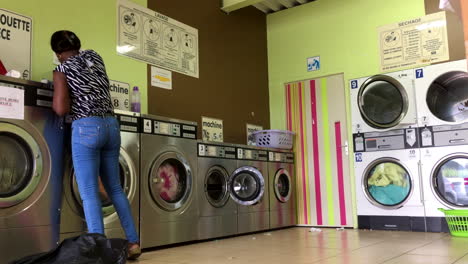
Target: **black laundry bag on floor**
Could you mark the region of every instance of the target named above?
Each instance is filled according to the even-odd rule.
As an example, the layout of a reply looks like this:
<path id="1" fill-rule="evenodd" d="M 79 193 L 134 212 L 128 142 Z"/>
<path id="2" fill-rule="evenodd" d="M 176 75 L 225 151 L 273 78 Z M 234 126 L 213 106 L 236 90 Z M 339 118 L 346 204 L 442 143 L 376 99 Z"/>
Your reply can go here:
<path id="1" fill-rule="evenodd" d="M 48 252 L 28 256 L 10 263 L 11 264 L 125 264 L 127 257 L 127 249 L 128 241 L 123 239 L 108 239 L 104 236 L 100 234 L 84 234 L 82 235 L 64 240 L 58 247 Z"/>

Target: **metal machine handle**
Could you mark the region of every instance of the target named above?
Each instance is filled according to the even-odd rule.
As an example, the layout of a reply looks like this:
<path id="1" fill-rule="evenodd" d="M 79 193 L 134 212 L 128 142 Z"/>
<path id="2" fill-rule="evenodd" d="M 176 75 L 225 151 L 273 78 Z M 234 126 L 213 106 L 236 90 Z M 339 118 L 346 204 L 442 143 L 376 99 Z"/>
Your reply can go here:
<path id="1" fill-rule="evenodd" d="M 422 178 L 422 162 L 420 161 L 418 161 L 418 171 L 419 183 L 420 191 L 419 189 L 420 196 L 420 200 L 423 205 L 424 205 L 424 199 Z"/>
<path id="2" fill-rule="evenodd" d="M 348 141 L 345 141 L 345 145 L 340 145 L 342 146 L 340 147 L 345 149 L 345 155 L 348 156 L 349 154 L 349 146 Z"/>
<path id="3" fill-rule="evenodd" d="M 465 142 L 465 139 L 452 139 L 454 140 L 449 140 L 449 143 L 454 144 L 458 143 Z"/>
<path id="4" fill-rule="evenodd" d="M 378 149 L 386 149 L 391 147 L 391 145 L 380 145 L 379 144 Z"/>

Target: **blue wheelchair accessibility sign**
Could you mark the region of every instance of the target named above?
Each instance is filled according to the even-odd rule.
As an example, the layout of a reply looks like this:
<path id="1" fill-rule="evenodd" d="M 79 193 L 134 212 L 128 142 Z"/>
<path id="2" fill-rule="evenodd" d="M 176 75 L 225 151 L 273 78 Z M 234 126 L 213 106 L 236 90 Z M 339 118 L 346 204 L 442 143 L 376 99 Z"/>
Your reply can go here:
<path id="1" fill-rule="evenodd" d="M 312 57 L 307 59 L 307 70 L 310 71 L 315 71 L 320 70 L 321 65 L 320 64 L 320 56 L 315 56 L 317 57 Z"/>
<path id="2" fill-rule="evenodd" d="M 355 161 L 358 162 L 362 162 L 362 153 L 355 153 Z"/>

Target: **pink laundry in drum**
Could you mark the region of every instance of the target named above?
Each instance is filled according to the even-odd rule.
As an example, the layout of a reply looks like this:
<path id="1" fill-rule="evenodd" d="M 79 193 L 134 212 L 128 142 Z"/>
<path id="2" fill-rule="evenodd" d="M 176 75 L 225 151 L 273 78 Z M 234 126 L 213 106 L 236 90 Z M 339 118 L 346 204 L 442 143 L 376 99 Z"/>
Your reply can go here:
<path id="1" fill-rule="evenodd" d="M 179 185 L 179 175 L 176 167 L 170 164 L 163 164 L 158 170 L 158 174 L 159 178 L 163 180 L 163 184 L 159 184 L 160 195 L 164 200 L 169 202 L 174 201 L 176 200 L 177 196 L 177 192 Z"/>

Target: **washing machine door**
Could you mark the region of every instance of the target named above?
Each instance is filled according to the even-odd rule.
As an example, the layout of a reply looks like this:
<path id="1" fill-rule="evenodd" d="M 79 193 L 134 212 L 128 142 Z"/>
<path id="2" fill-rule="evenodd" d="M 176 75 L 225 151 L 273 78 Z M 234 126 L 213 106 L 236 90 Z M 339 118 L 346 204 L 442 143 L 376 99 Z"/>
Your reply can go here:
<path id="1" fill-rule="evenodd" d="M 262 199 L 264 192 L 264 179 L 262 173 L 257 169 L 251 166 L 244 166 L 235 170 L 229 180 L 230 197 L 240 205 L 252 205 L 258 203 Z"/>
<path id="2" fill-rule="evenodd" d="M 379 129 L 384 129 L 393 127 L 399 124 L 406 115 L 408 110 L 409 102 L 407 92 L 399 81 L 387 75 L 375 75 L 366 80 L 361 86 L 358 93 L 358 106 L 364 121 L 370 126 Z"/>
<path id="3" fill-rule="evenodd" d="M 229 175 L 223 167 L 217 166 L 212 166 L 208 171 L 205 177 L 204 186 L 205 196 L 208 201 L 213 207 L 220 208 L 226 204 L 229 199 L 228 183 L 229 179 Z"/>
<path id="4" fill-rule="evenodd" d="M 285 169 L 279 169 L 276 173 L 274 177 L 274 189 L 275 195 L 278 201 L 285 203 L 290 200 L 292 184 L 291 179 L 289 172 Z"/>
<path id="5" fill-rule="evenodd" d="M 44 162 L 43 157 L 38 143 L 33 136 L 21 127 L 8 123 L 0 123 L 0 208 L 5 208 L 14 206 L 26 200 L 38 187 L 41 180 L 45 175 L 42 175 Z"/>
<path id="6" fill-rule="evenodd" d="M 363 177 L 362 185 L 365 196 L 373 205 L 383 209 L 397 209 L 402 207 L 409 199 L 413 189 L 411 176 L 406 167 L 399 160 L 387 157 L 389 158 L 381 158 L 376 160 L 369 164 L 365 170 Z"/>
<path id="7" fill-rule="evenodd" d="M 441 120 L 448 122 L 462 122 L 468 120 L 468 73 L 461 71 L 451 71 L 441 75 L 432 82 L 428 88 L 426 96 L 426 102 L 429 109 L 434 116 Z"/>
<path id="8" fill-rule="evenodd" d="M 130 201 L 133 198 L 136 187 L 137 182 L 134 164 L 126 152 L 122 148 L 120 152 L 119 163 L 119 177 L 122 188 Z M 101 201 L 103 216 L 107 217 L 115 213 L 116 211 L 110 198 L 107 194 L 99 176 L 99 185 L 98 194 Z M 75 203 L 79 205 L 79 214 L 83 215 L 83 204 L 78 187 L 76 180 L 76 175 L 74 169 L 72 168 L 71 184 L 72 194 Z"/>
<path id="9" fill-rule="evenodd" d="M 150 171 L 149 179 L 150 193 L 153 199 L 160 208 L 167 211 L 176 211 L 184 207 L 188 203 L 190 195 L 192 191 L 192 170 L 187 160 L 179 153 L 170 151 L 172 152 L 167 152 L 159 156 L 154 162 Z"/>
<path id="10" fill-rule="evenodd" d="M 468 153 L 457 153 L 455 154 L 449 155 L 440 160 L 434 167 L 431 176 L 432 189 L 437 198 L 444 204 L 450 208 L 462 208 L 466 209 L 468 206 Z"/>

